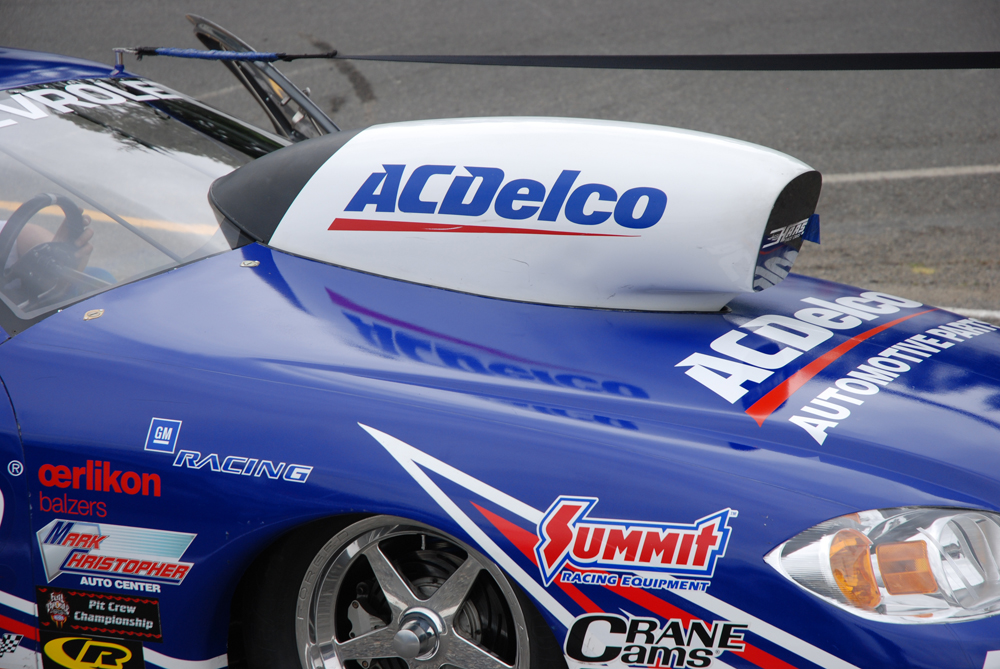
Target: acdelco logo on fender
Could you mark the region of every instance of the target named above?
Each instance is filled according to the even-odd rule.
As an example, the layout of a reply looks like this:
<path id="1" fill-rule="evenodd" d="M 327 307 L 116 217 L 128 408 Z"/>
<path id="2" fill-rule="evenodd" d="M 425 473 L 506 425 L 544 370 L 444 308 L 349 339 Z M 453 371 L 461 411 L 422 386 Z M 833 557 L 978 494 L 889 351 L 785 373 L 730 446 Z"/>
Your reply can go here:
<path id="1" fill-rule="evenodd" d="M 651 187 L 633 187 L 620 194 L 613 188 L 601 183 L 576 183 L 581 172 L 577 170 L 563 170 L 550 187 L 537 180 L 522 178 L 506 180 L 504 170 L 494 167 L 463 167 L 467 175 L 454 175 L 440 202 L 423 198 L 425 189 L 432 178 L 450 176 L 456 170 L 456 165 L 422 165 L 414 168 L 400 191 L 406 164 L 383 164 L 384 172 L 374 172 L 366 179 L 345 208 L 346 212 L 362 212 L 372 204 L 379 213 L 436 214 L 446 216 L 481 217 L 492 208 L 498 218 L 513 220 L 535 219 L 544 222 L 555 222 L 561 214 L 572 223 L 585 226 L 599 225 L 612 217 L 619 226 L 630 229 L 650 228 L 661 220 L 667 203 L 667 196 L 662 190 Z M 500 228 L 493 231 L 517 232 L 517 229 Z M 335 222 L 330 229 L 346 229 Z"/>
<path id="2" fill-rule="evenodd" d="M 716 561 L 724 555 L 731 531 L 727 524 L 730 517 L 736 516 L 736 512 L 727 508 L 689 524 L 660 523 L 590 518 L 588 514 L 598 502 L 598 498 L 560 496 L 548 510 L 537 528 L 539 539 L 535 551 L 545 585 L 550 585 L 562 568 L 568 565 L 583 570 L 600 570 L 658 572 L 681 576 L 709 578 L 714 574 Z"/>
<path id="3" fill-rule="evenodd" d="M 843 296 L 831 302 L 813 297 L 801 298 L 811 306 L 796 311 L 793 317 L 776 314 L 762 315 L 724 334 L 711 342 L 710 348 L 725 357 L 695 353 L 678 363 L 675 367 L 688 367 L 686 374 L 729 402 L 734 403 L 750 391 L 744 383 L 760 384 L 777 371 L 834 336 L 833 330 L 851 330 L 866 322 L 876 320 L 883 316 L 922 306 L 919 302 L 878 292 L 865 292 L 857 296 Z M 775 343 L 779 349 L 773 350 Z"/>

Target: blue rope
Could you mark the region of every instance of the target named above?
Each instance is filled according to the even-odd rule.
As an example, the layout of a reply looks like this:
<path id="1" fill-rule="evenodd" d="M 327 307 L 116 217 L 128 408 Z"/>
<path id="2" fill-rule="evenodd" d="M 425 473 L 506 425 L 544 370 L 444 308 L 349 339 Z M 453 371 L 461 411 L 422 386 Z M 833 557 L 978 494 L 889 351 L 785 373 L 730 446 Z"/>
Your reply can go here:
<path id="1" fill-rule="evenodd" d="M 227 61 L 248 61 L 273 62 L 282 59 L 287 54 L 274 52 L 252 52 L 209 50 L 170 48 L 136 48 L 136 55 L 140 57 L 147 55 L 155 55 L 208 60 Z"/>
<path id="2" fill-rule="evenodd" d="M 157 47 L 135 47 L 131 48 L 115 48 L 119 69 L 122 65 L 121 56 L 125 53 L 135 54 L 139 59 L 145 56 L 164 56 L 218 61 L 247 61 L 264 62 L 287 61 L 312 58 L 332 58 L 336 56 L 336 51 L 317 54 L 289 54 L 281 52 L 233 51 L 188 49 Z"/>

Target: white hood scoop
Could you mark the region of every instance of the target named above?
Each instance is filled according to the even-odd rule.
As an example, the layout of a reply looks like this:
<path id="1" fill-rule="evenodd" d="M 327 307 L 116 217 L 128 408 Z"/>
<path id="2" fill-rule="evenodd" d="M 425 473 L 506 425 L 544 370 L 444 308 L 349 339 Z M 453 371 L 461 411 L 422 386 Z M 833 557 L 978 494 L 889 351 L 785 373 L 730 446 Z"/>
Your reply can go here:
<path id="1" fill-rule="evenodd" d="M 813 214 L 822 182 L 818 173 L 787 155 L 747 143 L 700 133 L 632 123 L 536 118 L 507 118 L 413 122 L 375 126 L 352 135 L 326 137 L 328 157 L 300 144 L 263 158 L 216 183 L 212 203 L 239 226 L 274 248 L 329 263 L 403 280 L 491 297 L 564 306 L 665 311 L 717 311 L 738 294 L 767 288 L 786 276 L 804 237 L 818 239 L 818 220 Z M 288 206 L 273 223 L 249 220 L 266 208 L 231 202 L 239 191 L 264 199 L 269 191 Z M 302 170 L 302 162 L 310 172 L 297 194 L 288 193 L 288 179 L 269 172 Z M 309 152 L 313 155 L 298 161 L 280 155 Z M 279 215 L 271 203 L 271 219 Z"/>

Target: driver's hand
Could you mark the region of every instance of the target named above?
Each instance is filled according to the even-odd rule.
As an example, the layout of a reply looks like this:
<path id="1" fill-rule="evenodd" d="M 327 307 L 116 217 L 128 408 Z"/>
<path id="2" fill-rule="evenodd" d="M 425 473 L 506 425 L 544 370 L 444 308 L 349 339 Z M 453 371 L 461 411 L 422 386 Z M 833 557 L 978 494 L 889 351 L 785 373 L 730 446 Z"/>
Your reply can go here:
<path id="1" fill-rule="evenodd" d="M 92 221 L 89 215 L 85 214 L 82 216 L 83 226 L 83 230 L 75 240 L 71 239 L 71 232 L 68 224 L 64 221 L 55 234 L 52 241 L 57 242 L 72 242 L 78 248 L 74 256 L 79 260 L 76 270 L 83 271 L 87 266 L 90 256 L 93 251 L 93 246 L 89 243 L 94 233 L 90 225 Z"/>

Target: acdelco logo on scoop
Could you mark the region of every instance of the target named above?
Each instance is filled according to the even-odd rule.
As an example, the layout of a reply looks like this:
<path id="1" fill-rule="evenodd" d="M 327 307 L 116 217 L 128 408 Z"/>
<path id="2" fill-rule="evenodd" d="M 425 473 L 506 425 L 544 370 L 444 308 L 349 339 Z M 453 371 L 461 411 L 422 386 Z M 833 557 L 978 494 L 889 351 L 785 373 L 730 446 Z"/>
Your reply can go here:
<path id="1" fill-rule="evenodd" d="M 612 218 L 620 226 L 632 230 L 649 228 L 662 220 L 668 197 L 662 190 L 651 187 L 633 187 L 620 194 L 612 187 L 601 183 L 586 183 L 579 170 L 563 170 L 551 185 L 527 178 L 507 179 L 503 170 L 495 167 L 467 166 L 461 169 L 466 173 L 453 175 L 456 165 L 422 165 L 414 168 L 404 183 L 402 178 L 408 166 L 399 164 L 383 164 L 384 171 L 371 173 L 345 207 L 345 212 L 363 212 L 371 206 L 378 213 L 436 214 L 440 216 L 482 217 L 492 210 L 496 217 L 511 220 L 533 219 L 543 222 L 556 222 L 561 213 L 571 223 L 583 226 L 599 225 Z M 450 177 L 450 183 L 439 201 L 424 193 L 441 188 L 427 188 L 430 180 Z M 523 232 L 521 229 L 499 228 L 496 232 Z M 358 229 L 339 226 L 336 222 L 330 229 Z M 382 226 L 383 230 L 398 229 Z M 468 232 L 474 230 L 446 230 Z"/>

